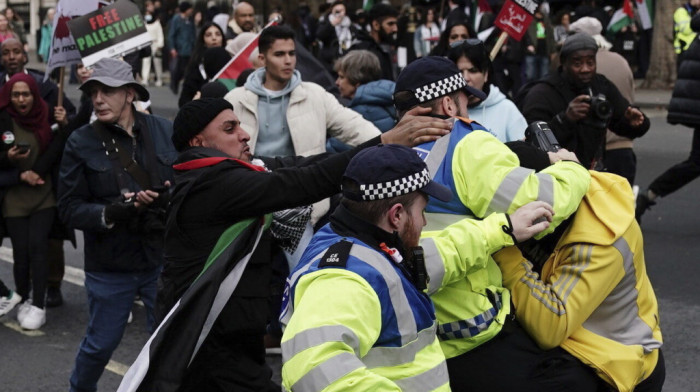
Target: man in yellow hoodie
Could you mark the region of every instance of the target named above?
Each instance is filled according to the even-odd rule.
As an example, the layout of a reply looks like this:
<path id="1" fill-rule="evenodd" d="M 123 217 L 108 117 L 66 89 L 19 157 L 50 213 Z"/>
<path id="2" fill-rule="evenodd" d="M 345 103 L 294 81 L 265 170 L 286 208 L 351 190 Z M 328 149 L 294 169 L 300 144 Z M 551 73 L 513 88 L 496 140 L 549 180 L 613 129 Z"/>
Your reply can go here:
<path id="1" fill-rule="evenodd" d="M 665 368 L 660 349 L 662 342 L 657 301 L 646 271 L 641 230 L 634 217 L 634 201 L 630 185 L 624 178 L 611 174 L 591 171 L 591 184 L 576 213 L 568 219 L 553 233 L 541 240 L 539 245 L 547 251 L 541 263 L 527 260 L 516 246 L 509 247 L 493 255 L 503 274 L 503 285 L 510 290 L 517 320 L 544 350 L 560 347 L 594 370 L 601 380 L 601 388 L 623 391 L 661 391 L 665 376 Z"/>

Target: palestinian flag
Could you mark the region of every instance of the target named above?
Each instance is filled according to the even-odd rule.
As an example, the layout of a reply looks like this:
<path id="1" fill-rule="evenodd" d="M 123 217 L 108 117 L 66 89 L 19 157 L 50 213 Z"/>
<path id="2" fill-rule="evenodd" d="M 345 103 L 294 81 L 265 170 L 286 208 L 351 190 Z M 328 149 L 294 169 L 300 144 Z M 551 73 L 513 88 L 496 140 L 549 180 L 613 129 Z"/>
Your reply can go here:
<path id="1" fill-rule="evenodd" d="M 654 7 L 653 0 L 635 0 L 642 28 L 642 29 L 647 30 L 653 28 L 654 11 Z"/>
<path id="2" fill-rule="evenodd" d="M 269 224 L 270 218 L 250 218 L 235 224 L 223 233 L 212 251 L 201 273 L 170 311 L 142 349 L 139 355 L 127 372 L 119 387 L 118 392 L 176 392 L 181 385 L 187 370 L 217 318 L 233 293 L 264 231 Z"/>
<path id="3" fill-rule="evenodd" d="M 253 66 L 248 59 L 253 52 L 258 46 L 258 41 L 260 34 L 259 32 L 253 39 L 226 64 L 211 80 L 217 80 L 226 86 L 229 91 L 236 87 L 236 81 L 242 72 L 247 69 L 253 68 Z M 264 27 L 266 28 L 273 25 L 277 25 L 277 20 L 269 23 Z"/>
<path id="4" fill-rule="evenodd" d="M 631 0 L 624 0 L 623 7 L 617 10 L 612 16 L 607 28 L 608 32 L 615 34 L 621 30 L 621 29 L 634 23 L 634 15 L 632 7 Z"/>

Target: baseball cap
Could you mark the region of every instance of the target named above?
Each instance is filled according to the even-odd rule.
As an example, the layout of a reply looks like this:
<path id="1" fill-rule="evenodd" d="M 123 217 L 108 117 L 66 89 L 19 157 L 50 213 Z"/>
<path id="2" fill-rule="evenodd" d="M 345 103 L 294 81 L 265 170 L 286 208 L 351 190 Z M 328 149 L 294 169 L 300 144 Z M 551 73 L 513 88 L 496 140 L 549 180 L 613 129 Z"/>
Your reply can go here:
<path id="1" fill-rule="evenodd" d="M 431 180 L 429 172 L 425 163 L 411 148 L 394 144 L 371 146 L 363 150 L 353 157 L 345 171 L 344 178 L 354 181 L 359 187 L 357 191 L 343 188 L 342 192 L 343 196 L 356 201 L 366 201 L 386 199 L 403 195 L 416 191 L 420 191 L 441 201 L 446 202 L 451 201 L 452 193 L 450 189 Z"/>
<path id="2" fill-rule="evenodd" d="M 401 71 L 396 82 L 394 94 L 403 91 L 411 91 L 414 98 L 397 104 L 397 110 L 407 110 L 419 104 L 447 95 L 456 91 L 463 90 L 468 96 L 473 95 L 483 100 L 488 97 L 484 92 L 468 85 L 455 63 L 446 58 L 437 56 L 427 56 L 414 61 Z"/>

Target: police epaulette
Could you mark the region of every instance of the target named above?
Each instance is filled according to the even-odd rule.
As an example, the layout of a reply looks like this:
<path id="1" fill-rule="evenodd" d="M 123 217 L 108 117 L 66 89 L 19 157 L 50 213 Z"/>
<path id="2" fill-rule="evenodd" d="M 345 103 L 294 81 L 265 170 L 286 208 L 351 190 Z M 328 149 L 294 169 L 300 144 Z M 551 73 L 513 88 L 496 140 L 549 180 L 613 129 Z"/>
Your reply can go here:
<path id="1" fill-rule="evenodd" d="M 331 267 L 345 268 L 348 260 L 350 251 L 352 247 L 353 243 L 345 239 L 340 241 L 329 247 L 322 257 L 318 265 L 318 268 Z"/>

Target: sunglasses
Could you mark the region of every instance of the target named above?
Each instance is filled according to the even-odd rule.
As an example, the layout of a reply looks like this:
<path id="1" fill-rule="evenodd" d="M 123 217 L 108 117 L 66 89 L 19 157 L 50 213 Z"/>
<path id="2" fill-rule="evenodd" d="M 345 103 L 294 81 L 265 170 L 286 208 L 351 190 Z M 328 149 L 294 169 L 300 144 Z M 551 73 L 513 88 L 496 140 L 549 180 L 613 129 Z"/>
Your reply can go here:
<path id="1" fill-rule="evenodd" d="M 468 47 L 472 47 L 476 46 L 483 45 L 483 41 L 477 38 L 468 38 L 468 39 L 456 41 L 450 44 L 450 48 L 455 48 L 464 45 Z"/>

